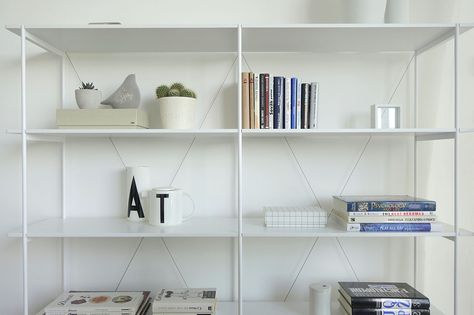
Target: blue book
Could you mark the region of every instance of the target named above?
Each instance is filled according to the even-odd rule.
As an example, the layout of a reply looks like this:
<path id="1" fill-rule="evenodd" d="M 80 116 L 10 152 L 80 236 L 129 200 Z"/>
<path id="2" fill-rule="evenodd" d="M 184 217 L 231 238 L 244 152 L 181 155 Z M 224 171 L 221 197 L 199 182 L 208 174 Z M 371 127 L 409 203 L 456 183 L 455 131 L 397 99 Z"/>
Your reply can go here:
<path id="1" fill-rule="evenodd" d="M 274 95 L 273 97 L 274 105 L 274 121 L 273 123 L 274 129 L 281 129 L 282 127 L 282 116 L 283 110 L 282 112 L 283 106 L 283 90 L 284 78 L 282 77 L 274 77 L 274 87 L 273 91 Z"/>
<path id="2" fill-rule="evenodd" d="M 297 93 L 298 79 L 293 77 L 291 79 L 291 101 L 290 99 L 291 105 L 291 129 L 296 129 L 297 125 L 297 97 L 298 97 Z"/>
<path id="3" fill-rule="evenodd" d="M 431 200 L 404 195 L 380 195 L 378 196 L 333 196 L 334 209 L 342 213 L 349 212 L 360 212 L 393 211 L 436 211 L 436 202 Z"/>
<path id="4" fill-rule="evenodd" d="M 438 223 L 347 223 L 347 231 L 354 232 L 442 232 L 442 225 Z"/>

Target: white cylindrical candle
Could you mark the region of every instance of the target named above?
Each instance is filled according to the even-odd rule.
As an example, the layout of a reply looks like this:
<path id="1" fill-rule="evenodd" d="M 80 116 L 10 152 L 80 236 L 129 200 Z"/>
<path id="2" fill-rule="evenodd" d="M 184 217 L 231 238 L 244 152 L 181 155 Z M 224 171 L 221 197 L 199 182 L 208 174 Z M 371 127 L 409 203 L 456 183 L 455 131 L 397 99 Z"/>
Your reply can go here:
<path id="1" fill-rule="evenodd" d="M 126 167 L 125 186 L 125 206 L 126 214 L 129 220 L 134 221 L 144 221 L 148 214 L 148 207 L 147 194 L 150 189 L 151 191 L 150 174 L 150 167 L 146 166 L 133 166 L 131 167 Z M 128 212 L 128 208 L 131 188 L 133 179 L 134 179 L 140 199 L 140 203 L 144 212 L 145 218 L 140 218 L 137 211 L 131 211 L 129 217 Z"/>
<path id="2" fill-rule="evenodd" d="M 309 315 L 331 315 L 331 287 L 329 284 L 321 283 L 314 283 L 309 286 Z"/>

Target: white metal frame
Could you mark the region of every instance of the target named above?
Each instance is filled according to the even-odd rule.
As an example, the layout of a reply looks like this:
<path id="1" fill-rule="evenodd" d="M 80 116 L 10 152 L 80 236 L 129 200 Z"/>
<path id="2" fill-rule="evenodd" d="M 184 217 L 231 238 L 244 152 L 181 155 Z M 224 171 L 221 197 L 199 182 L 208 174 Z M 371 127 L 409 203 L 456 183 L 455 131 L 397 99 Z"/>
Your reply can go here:
<path id="1" fill-rule="evenodd" d="M 459 124 L 459 51 L 460 24 L 456 24 L 452 31 L 448 32 L 415 52 L 414 61 L 414 109 L 413 113 L 414 129 L 407 132 L 413 133 L 414 141 L 413 190 L 416 197 L 418 180 L 417 170 L 418 154 L 418 141 L 426 141 L 438 139 L 454 139 L 454 236 L 446 237 L 454 242 L 454 298 L 453 315 L 459 315 L 459 299 L 458 295 L 459 283 L 459 246 L 458 241 L 460 234 L 459 215 L 459 136 L 461 132 Z M 417 129 L 418 83 L 418 55 L 451 38 L 454 40 L 454 128 L 439 133 L 423 134 L 417 134 L 423 130 Z M 23 255 L 22 261 L 23 283 L 23 315 L 28 315 L 28 240 L 28 214 L 27 191 L 28 171 L 27 166 L 28 140 L 58 141 L 62 144 L 61 151 L 62 184 L 61 197 L 61 216 L 63 220 L 67 217 L 66 206 L 66 138 L 67 132 L 60 133 L 59 138 L 49 135 L 45 138 L 41 136 L 41 129 L 38 134 L 29 134 L 27 129 L 26 68 L 26 41 L 29 41 L 61 58 L 60 78 L 61 82 L 61 100 L 63 105 L 65 100 L 65 53 L 39 38 L 27 32 L 23 24 L 20 28 L 21 50 L 21 131 L 16 133 L 21 133 L 22 161 L 22 228 L 21 232 Z M 245 26 L 237 25 L 238 69 L 237 77 L 238 87 L 238 111 L 237 120 L 238 126 L 237 130 L 216 131 L 217 134 L 233 134 L 237 139 L 236 143 L 237 161 L 237 208 L 238 216 L 237 257 L 238 273 L 237 278 L 238 314 L 243 315 L 243 261 L 242 256 L 244 231 L 243 226 L 243 159 L 242 149 L 244 136 L 261 135 L 267 133 L 276 136 L 280 136 L 281 131 L 249 130 L 242 130 L 241 104 L 242 42 L 242 32 Z M 62 237 L 62 285 L 64 290 L 68 289 L 66 255 L 67 251 L 66 240 Z M 417 255 L 418 247 L 416 234 L 413 238 L 414 244 L 414 285 L 417 285 Z M 325 131 L 319 130 L 315 131 L 285 131 L 285 135 L 293 133 L 297 135 L 308 133 L 317 135 Z M 336 129 L 326 132 L 330 134 L 348 134 L 352 131 Z M 359 134 L 366 132 L 371 135 L 381 133 L 373 130 L 353 132 Z M 406 132 L 406 130 L 394 131 L 394 134 Z M 300 27 L 312 27 L 309 25 L 301 25 Z M 199 131 L 192 131 L 193 134 L 199 134 Z M 173 135 L 182 134 L 174 131 Z M 169 134 L 164 130 L 163 135 Z"/>

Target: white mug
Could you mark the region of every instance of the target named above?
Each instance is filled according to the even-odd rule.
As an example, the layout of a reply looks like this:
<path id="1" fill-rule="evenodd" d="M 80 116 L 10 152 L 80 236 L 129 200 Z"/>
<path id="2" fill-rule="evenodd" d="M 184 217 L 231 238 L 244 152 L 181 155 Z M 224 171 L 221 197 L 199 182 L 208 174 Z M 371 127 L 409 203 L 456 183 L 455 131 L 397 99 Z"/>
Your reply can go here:
<path id="1" fill-rule="evenodd" d="M 177 225 L 191 218 L 194 213 L 195 209 L 194 201 L 192 199 L 188 194 L 179 188 L 169 187 L 160 187 L 158 188 L 153 188 L 149 193 L 149 199 L 150 203 L 148 221 L 151 225 L 164 226 Z M 188 197 L 192 204 L 192 208 L 188 215 L 184 216 L 184 196 Z"/>

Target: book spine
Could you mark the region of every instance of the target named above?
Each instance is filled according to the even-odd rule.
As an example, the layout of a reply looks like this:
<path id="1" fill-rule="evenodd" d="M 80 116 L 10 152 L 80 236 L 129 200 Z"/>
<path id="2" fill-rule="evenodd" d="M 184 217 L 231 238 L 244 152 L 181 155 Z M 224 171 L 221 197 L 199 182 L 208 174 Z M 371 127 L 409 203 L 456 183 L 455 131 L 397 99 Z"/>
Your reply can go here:
<path id="1" fill-rule="evenodd" d="M 291 81 L 291 87 L 290 85 L 291 93 L 291 97 L 290 101 L 291 119 L 290 123 L 291 125 L 291 129 L 296 129 L 297 127 L 297 86 L 298 82 L 297 78 L 292 77 L 290 83 Z"/>
<path id="2" fill-rule="evenodd" d="M 259 74 L 255 74 L 254 79 L 254 105 L 255 123 L 254 128 L 259 129 L 260 127 L 260 85 L 259 87 L 260 82 L 259 78 Z"/>
<path id="3" fill-rule="evenodd" d="M 270 90 L 269 83 L 269 75 L 267 72 L 264 76 L 264 128 L 267 129 L 269 128 L 269 88 Z"/>
<path id="4" fill-rule="evenodd" d="M 243 72 L 242 75 L 242 101 L 241 99 L 242 105 L 242 128 L 244 129 L 248 129 L 250 124 L 249 117 L 250 117 L 249 110 L 249 73 L 247 72 Z"/>
<path id="5" fill-rule="evenodd" d="M 259 111 L 260 115 L 259 121 L 260 119 L 260 129 L 264 129 L 265 127 L 265 74 L 260 74 L 260 91 L 259 95 L 260 103 L 260 109 Z"/>
<path id="6" fill-rule="evenodd" d="M 311 82 L 310 95 L 309 116 L 309 123 L 308 121 L 309 127 L 310 129 L 314 129 L 318 127 L 317 125 L 318 117 L 317 118 L 318 110 L 319 88 L 319 83 L 315 82 Z"/>
<path id="7" fill-rule="evenodd" d="M 285 78 L 285 108 L 284 106 L 285 114 L 285 129 L 291 129 L 291 79 L 289 78 Z"/>
<path id="8" fill-rule="evenodd" d="M 302 110 L 301 114 L 302 126 L 303 129 L 308 129 L 309 127 L 308 119 L 309 117 L 309 105 L 310 89 L 310 85 L 306 83 L 302 85 L 301 97 L 302 103 Z"/>
<path id="9" fill-rule="evenodd" d="M 254 96 L 255 98 L 255 85 L 254 87 L 255 79 L 255 74 L 252 72 L 250 72 L 249 77 L 249 106 L 250 124 L 249 128 L 254 129 L 255 127 L 255 101 Z"/>
<path id="10" fill-rule="evenodd" d="M 347 217 L 347 222 L 350 223 L 428 223 L 436 221 L 436 216 L 410 217 L 405 216 L 401 217 L 393 216 L 380 216 L 374 217 L 367 216 L 363 217 Z"/>
<path id="11" fill-rule="evenodd" d="M 279 129 L 283 129 L 284 127 L 284 86 L 285 82 L 284 77 L 279 77 L 279 90 L 278 94 L 279 102 L 279 116 L 278 127 Z"/>
<path id="12" fill-rule="evenodd" d="M 274 129 L 274 80 L 273 76 L 270 75 L 269 78 L 269 129 Z"/>
<path id="13" fill-rule="evenodd" d="M 274 124 L 274 129 L 281 129 L 281 100 L 282 88 L 281 77 L 274 77 L 274 94 L 273 98 L 274 102 L 274 121 L 273 126 Z"/>
<path id="14" fill-rule="evenodd" d="M 429 201 L 411 201 L 407 202 L 393 201 L 380 201 L 372 202 L 369 201 L 365 202 L 347 202 L 347 212 L 360 211 L 422 211 L 436 211 L 436 203 Z"/>
<path id="15" fill-rule="evenodd" d="M 202 304 L 182 305 L 184 304 L 177 305 L 179 304 L 173 305 L 160 305 L 155 303 L 153 306 L 153 313 L 177 313 L 179 312 L 191 314 L 189 313 L 196 313 L 200 314 L 203 313 L 214 313 L 215 311 L 215 306 L 212 304 Z"/>
<path id="16" fill-rule="evenodd" d="M 430 303 L 428 299 L 414 299 L 380 298 L 351 298 L 351 303 L 352 309 L 380 309 L 384 310 L 403 309 L 410 309 L 414 310 L 423 309 L 429 309 Z"/>
<path id="17" fill-rule="evenodd" d="M 301 83 L 297 83 L 297 89 L 296 108 L 297 108 L 296 115 L 297 122 L 296 123 L 296 129 L 300 129 L 302 128 L 302 124 L 303 122 L 301 118 L 302 107 L 301 92 L 302 87 Z"/>
<path id="18" fill-rule="evenodd" d="M 417 309 L 419 310 L 413 309 L 384 309 L 386 310 L 380 309 L 360 309 L 352 308 L 351 313 L 351 315 L 429 315 L 431 310 L 427 309 Z"/>
<path id="19" fill-rule="evenodd" d="M 347 223 L 347 231 L 354 232 L 430 232 L 435 230 L 432 227 L 432 223 Z"/>
<path id="20" fill-rule="evenodd" d="M 385 217 L 392 217 L 403 216 L 408 217 L 406 216 L 415 217 L 425 217 L 435 216 L 437 212 L 433 211 L 377 211 L 375 212 L 344 212 L 343 214 L 348 216 L 349 217 L 365 217 L 369 216 L 372 217 L 376 216 Z"/>

